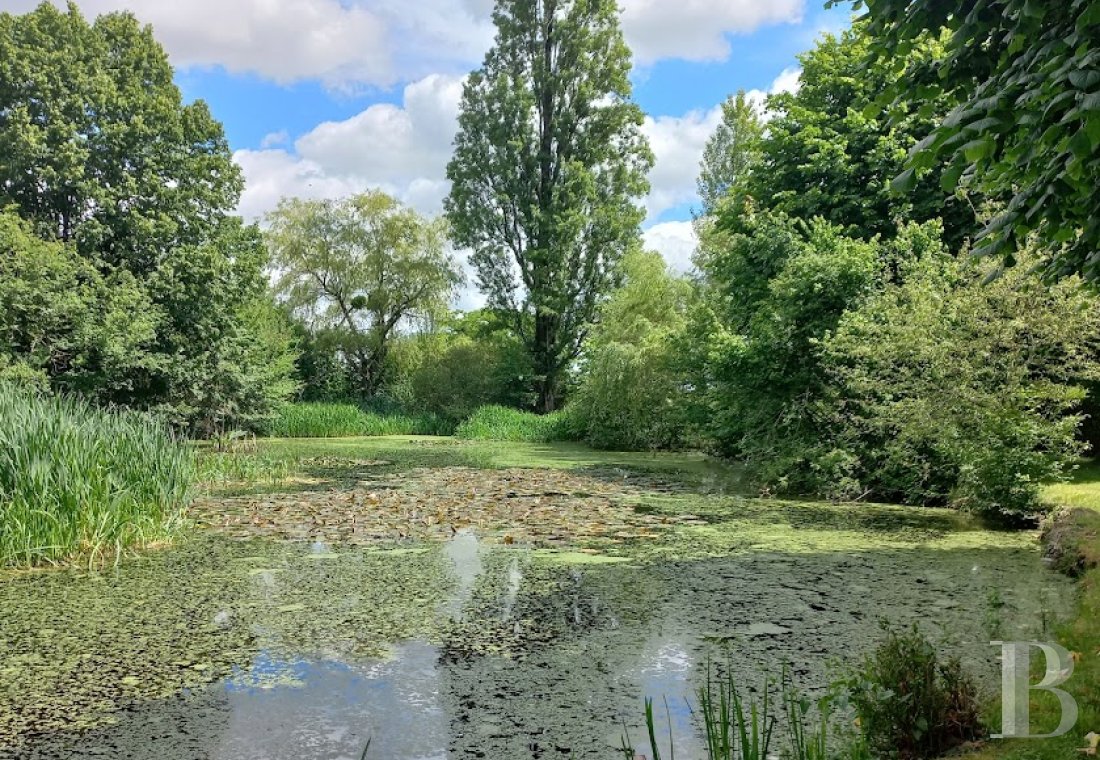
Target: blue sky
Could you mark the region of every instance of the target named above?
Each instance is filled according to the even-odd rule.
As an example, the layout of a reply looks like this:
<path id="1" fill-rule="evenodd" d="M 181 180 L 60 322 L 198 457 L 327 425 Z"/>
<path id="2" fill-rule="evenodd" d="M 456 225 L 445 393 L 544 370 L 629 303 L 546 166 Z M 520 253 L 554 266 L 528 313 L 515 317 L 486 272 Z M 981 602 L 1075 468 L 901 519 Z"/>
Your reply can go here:
<path id="1" fill-rule="evenodd" d="M 426 214 L 439 213 L 448 189 L 445 176 L 464 75 L 480 62 L 494 35 L 490 17 L 493 0 L 187 0 L 76 0 L 87 16 L 124 8 L 151 25 L 168 52 L 186 100 L 205 99 L 224 127 L 247 184 L 238 211 L 248 219 L 261 219 L 284 197 L 336 197 L 379 187 Z M 704 143 L 717 125 L 721 100 L 742 88 L 762 102 L 767 92 L 798 87 L 798 54 L 811 48 L 821 33 L 840 31 L 850 23 L 850 6 L 824 10 L 824 0 L 619 0 L 624 34 L 635 55 L 635 98 L 649 116 L 644 127 L 657 158 L 646 203 L 645 241 L 678 269 L 687 270 L 695 243 L 690 217 L 696 202 L 695 179 Z M 0 0 L 0 9 L 18 12 L 33 8 L 40 0 Z"/>

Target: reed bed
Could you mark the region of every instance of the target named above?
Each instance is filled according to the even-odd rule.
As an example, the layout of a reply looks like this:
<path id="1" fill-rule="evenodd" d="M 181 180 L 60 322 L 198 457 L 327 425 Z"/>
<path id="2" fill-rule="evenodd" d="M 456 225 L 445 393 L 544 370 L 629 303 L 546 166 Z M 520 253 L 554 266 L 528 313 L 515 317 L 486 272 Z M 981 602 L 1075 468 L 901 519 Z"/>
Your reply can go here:
<path id="1" fill-rule="evenodd" d="M 180 526 L 196 474 L 193 455 L 164 423 L 140 413 L 105 411 L 73 398 L 47 396 L 0 382 L 0 566 L 19 567 L 61 563 L 78 558 L 93 564 L 119 555 L 127 549 L 167 541 Z"/>
<path id="2" fill-rule="evenodd" d="M 364 437 L 394 435 L 445 435 L 451 433 L 451 426 L 442 418 L 431 413 L 408 414 L 381 414 L 365 410 L 354 404 L 342 403 L 303 402 L 284 405 L 265 432 L 272 437 L 289 438 L 317 438 Z"/>

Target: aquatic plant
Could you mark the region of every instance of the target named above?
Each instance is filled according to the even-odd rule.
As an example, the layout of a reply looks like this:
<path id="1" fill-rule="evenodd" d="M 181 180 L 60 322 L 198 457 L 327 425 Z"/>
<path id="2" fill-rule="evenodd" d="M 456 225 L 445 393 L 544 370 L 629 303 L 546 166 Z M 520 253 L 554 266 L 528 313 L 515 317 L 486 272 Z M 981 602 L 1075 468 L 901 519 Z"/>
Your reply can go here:
<path id="1" fill-rule="evenodd" d="M 885 639 L 848 682 L 850 696 L 868 745 L 881 753 L 904 760 L 938 757 L 948 750 L 979 737 L 982 731 L 976 689 L 957 657 L 941 660 L 935 648 L 916 626 L 904 631 L 894 630 L 884 623 Z"/>
<path id="2" fill-rule="evenodd" d="M 573 440 L 577 438 L 573 431 L 567 412 L 561 411 L 544 415 L 540 415 L 495 405 L 482 406 L 456 428 L 455 436 L 462 439 L 545 443 L 559 441 Z"/>
<path id="3" fill-rule="evenodd" d="M 167 539 L 181 522 L 181 515 L 189 500 L 195 471 L 193 455 L 162 422 L 140 413 L 102 411 L 76 399 L 44 395 L 0 382 L 0 565 L 25 566 L 60 562 L 78 556 L 94 563 L 129 548 Z"/>
<path id="4" fill-rule="evenodd" d="M 697 690 L 698 710 L 688 705 L 702 730 L 706 760 L 762 760 L 777 757 L 772 746 L 785 738 L 786 744 L 777 755 L 789 760 L 870 760 L 871 756 L 864 738 L 848 736 L 837 730 L 832 719 L 837 706 L 847 702 L 843 684 L 836 684 L 825 697 L 813 703 L 795 687 L 789 671 L 785 668 L 777 690 L 774 680 L 766 679 L 759 701 L 754 697 L 745 698 L 738 687 L 732 669 L 725 669 L 725 676 L 715 677 L 708 662 L 706 684 Z M 645 699 L 645 719 L 652 760 L 661 760 L 663 756 L 651 697 Z M 627 760 L 639 758 L 624 725 L 620 749 Z M 666 701 L 665 710 L 669 728 L 668 751 L 670 760 L 675 760 L 675 748 L 671 728 L 672 722 Z M 781 704 L 784 722 L 774 713 L 776 702 Z"/>
<path id="5" fill-rule="evenodd" d="M 429 413 L 397 413 L 381 414 L 366 410 L 355 404 L 345 403 L 302 402 L 283 405 L 264 432 L 273 437 L 298 438 L 320 438 L 398 435 L 444 435 L 451 432 L 449 423 L 437 415 Z"/>

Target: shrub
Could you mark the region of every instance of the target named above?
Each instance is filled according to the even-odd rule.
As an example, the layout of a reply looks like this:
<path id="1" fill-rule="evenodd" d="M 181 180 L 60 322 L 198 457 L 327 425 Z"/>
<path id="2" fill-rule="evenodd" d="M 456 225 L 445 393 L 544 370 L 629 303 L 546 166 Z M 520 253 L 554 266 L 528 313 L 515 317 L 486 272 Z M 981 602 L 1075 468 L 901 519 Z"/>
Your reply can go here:
<path id="1" fill-rule="evenodd" d="M 630 253 L 623 260 L 626 283 L 613 294 L 603 310 L 601 321 L 593 330 L 584 358 L 584 370 L 575 396 L 570 403 L 570 410 L 586 442 L 597 448 L 628 450 L 671 448 L 683 442 L 685 436 L 684 381 L 677 367 L 675 338 L 685 325 L 685 314 L 691 294 L 690 282 L 671 273 L 661 256 L 655 253 Z"/>
<path id="2" fill-rule="evenodd" d="M 567 412 L 558 412 L 546 415 L 537 415 L 533 413 L 491 405 L 479 408 L 473 415 L 459 425 L 455 432 L 456 437 L 474 440 L 492 440 L 522 442 L 547 442 L 573 440 L 577 437 Z"/>
<path id="3" fill-rule="evenodd" d="M 397 413 L 382 414 L 368 411 L 357 405 L 348 403 L 301 402 L 284 405 L 264 431 L 272 437 L 303 438 L 355 437 L 364 436 L 409 435 L 445 435 L 451 432 L 451 424 L 436 415 L 428 413 L 411 414 Z"/>
<path id="4" fill-rule="evenodd" d="M 821 477 L 821 490 L 835 490 L 840 480 L 829 463 L 844 461 L 842 491 L 871 491 L 876 497 L 921 504 L 946 503 L 1005 522 L 1017 522 L 1040 510 L 1039 491 L 1043 481 L 1058 477 L 1083 449 L 1077 438 L 1083 380 L 1095 377 L 1100 321 L 1095 298 L 1071 280 L 1049 288 L 1031 278 L 1025 264 L 986 284 L 982 270 L 940 254 L 911 267 L 902 281 L 890 284 L 863 306 L 846 314 L 824 345 L 823 363 L 829 377 L 830 395 L 821 407 L 823 436 L 820 450 L 807 457 Z"/>
<path id="5" fill-rule="evenodd" d="M 941 662 L 934 647 L 915 626 L 902 633 L 885 627 L 886 638 L 849 682 L 851 703 L 856 709 L 861 729 L 870 747 L 886 757 L 896 757 L 902 760 L 937 757 L 953 747 L 978 738 L 982 731 L 975 687 L 955 656 Z"/>
<path id="6" fill-rule="evenodd" d="M 189 449 L 174 439 L 166 425 L 139 413 L 101 411 L 74 399 L 46 396 L 0 382 L 0 565 L 21 566 L 60 562 L 75 556 L 85 556 L 91 561 L 118 554 L 128 547 L 145 545 L 168 538 L 181 521 L 194 477 L 194 461 Z"/>

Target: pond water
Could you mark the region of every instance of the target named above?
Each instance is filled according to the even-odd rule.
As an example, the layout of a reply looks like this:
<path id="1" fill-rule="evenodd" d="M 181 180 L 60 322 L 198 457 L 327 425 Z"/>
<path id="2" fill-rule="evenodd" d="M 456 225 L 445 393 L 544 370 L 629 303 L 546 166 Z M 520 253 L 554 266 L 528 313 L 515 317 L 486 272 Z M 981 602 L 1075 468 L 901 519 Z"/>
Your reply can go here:
<path id="1" fill-rule="evenodd" d="M 615 757 L 625 722 L 640 743 L 643 696 L 655 697 L 665 723 L 664 698 L 681 758 L 698 746 L 687 701 L 703 681 L 709 658 L 733 663 L 739 681 L 751 688 L 789 662 L 797 685 L 817 694 L 880 638 L 880 617 L 900 627 L 915 622 L 963 660 L 987 687 L 996 685 L 996 637 L 1038 637 L 1068 603 L 1068 586 L 1042 567 L 1031 535 L 982 532 L 937 512 L 742 502 L 716 504 L 711 514 L 660 539 L 596 550 L 576 544 L 555 550 L 500 541 L 492 530 L 461 529 L 447 541 L 413 541 L 381 547 L 202 536 L 99 573 L 72 570 L 15 576 L 0 582 L 0 758 L 151 758 L 237 760 L 357 759 L 363 756 L 389 759 Z"/>

